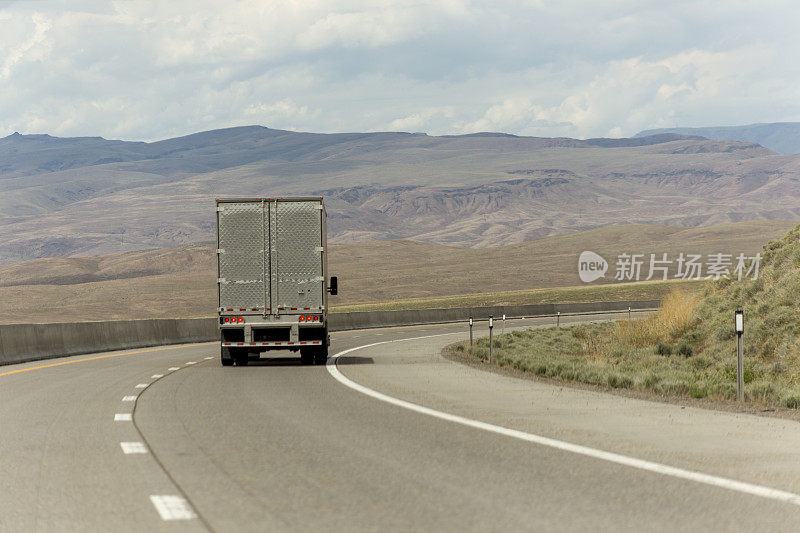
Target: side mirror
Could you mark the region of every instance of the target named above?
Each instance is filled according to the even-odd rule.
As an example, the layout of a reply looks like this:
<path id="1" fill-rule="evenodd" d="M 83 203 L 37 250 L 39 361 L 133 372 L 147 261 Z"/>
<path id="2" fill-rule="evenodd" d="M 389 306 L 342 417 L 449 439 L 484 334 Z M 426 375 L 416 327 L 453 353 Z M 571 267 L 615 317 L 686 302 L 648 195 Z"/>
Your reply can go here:
<path id="1" fill-rule="evenodd" d="M 338 293 L 338 277 L 336 276 L 331 276 L 328 291 L 331 295 L 337 295 Z"/>

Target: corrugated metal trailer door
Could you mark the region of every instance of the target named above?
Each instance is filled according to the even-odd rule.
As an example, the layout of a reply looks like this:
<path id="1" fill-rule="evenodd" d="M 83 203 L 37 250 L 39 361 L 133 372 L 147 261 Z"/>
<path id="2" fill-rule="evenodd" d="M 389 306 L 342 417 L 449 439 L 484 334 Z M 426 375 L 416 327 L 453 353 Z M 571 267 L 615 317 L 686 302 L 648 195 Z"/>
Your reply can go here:
<path id="1" fill-rule="evenodd" d="M 218 213 L 219 242 L 220 304 L 221 308 L 246 309 L 250 311 L 256 309 L 262 312 L 267 307 L 266 300 L 264 267 L 266 261 L 264 256 L 265 242 L 265 215 L 263 202 L 227 202 L 221 204 Z"/>
<path id="2" fill-rule="evenodd" d="M 273 305 L 278 308 L 280 313 L 295 313 L 308 309 L 316 311 L 322 308 L 324 287 L 322 259 L 322 216 L 321 203 L 317 201 L 279 201 L 270 205 L 271 266 Z"/>

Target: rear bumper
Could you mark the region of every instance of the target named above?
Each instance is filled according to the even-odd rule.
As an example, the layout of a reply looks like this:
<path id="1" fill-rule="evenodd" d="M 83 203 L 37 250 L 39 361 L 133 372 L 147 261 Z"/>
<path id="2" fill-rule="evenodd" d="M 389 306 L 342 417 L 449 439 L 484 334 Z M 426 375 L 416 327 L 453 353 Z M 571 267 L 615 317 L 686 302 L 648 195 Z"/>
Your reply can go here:
<path id="1" fill-rule="evenodd" d="M 308 346 L 320 346 L 329 344 L 327 332 L 327 322 L 323 321 L 315 323 L 300 323 L 296 321 L 257 321 L 252 319 L 241 324 L 220 325 L 220 338 L 223 347 L 249 348 L 260 351 L 283 348 L 296 349 Z"/>
<path id="2" fill-rule="evenodd" d="M 324 341 L 319 340 L 315 341 L 299 341 L 295 342 L 289 341 L 255 342 L 222 342 L 221 345 L 225 347 L 287 347 L 310 346 L 321 346 Z"/>

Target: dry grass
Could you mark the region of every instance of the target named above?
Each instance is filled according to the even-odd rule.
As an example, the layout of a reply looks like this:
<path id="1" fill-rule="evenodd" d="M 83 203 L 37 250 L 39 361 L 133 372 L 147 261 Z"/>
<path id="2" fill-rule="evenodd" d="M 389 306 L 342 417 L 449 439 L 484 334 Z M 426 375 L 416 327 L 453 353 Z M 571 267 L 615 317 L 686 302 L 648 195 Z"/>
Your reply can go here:
<path id="1" fill-rule="evenodd" d="M 673 343 L 689 330 L 697 322 L 696 311 L 699 296 L 695 293 L 673 288 L 663 299 L 658 312 L 646 318 L 634 321 L 626 320 L 617 322 L 614 329 L 615 341 L 635 348 L 662 343 Z"/>

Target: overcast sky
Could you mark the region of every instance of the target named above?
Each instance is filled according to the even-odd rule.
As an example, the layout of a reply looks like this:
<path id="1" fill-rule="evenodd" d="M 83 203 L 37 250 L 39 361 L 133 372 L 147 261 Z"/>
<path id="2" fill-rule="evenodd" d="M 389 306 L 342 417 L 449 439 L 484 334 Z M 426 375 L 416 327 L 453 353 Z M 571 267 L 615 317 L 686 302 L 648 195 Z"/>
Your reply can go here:
<path id="1" fill-rule="evenodd" d="M 393 130 L 442 134 L 499 131 L 523 135 L 587 137 L 629 136 L 649 127 L 705 126 L 800 120 L 800 8 L 796 2 L 704 1 L 529 1 L 525 2 L 411 1 L 253 1 L 208 3 L 200 0 L 20 2 L 0 1 L 0 137 L 13 132 L 151 140 L 235 125 L 259 124 L 275 128 L 322 132 Z"/>

